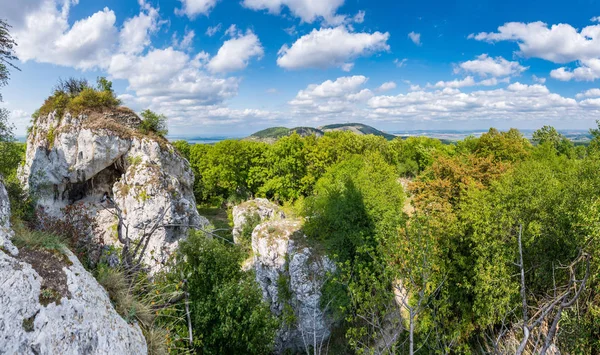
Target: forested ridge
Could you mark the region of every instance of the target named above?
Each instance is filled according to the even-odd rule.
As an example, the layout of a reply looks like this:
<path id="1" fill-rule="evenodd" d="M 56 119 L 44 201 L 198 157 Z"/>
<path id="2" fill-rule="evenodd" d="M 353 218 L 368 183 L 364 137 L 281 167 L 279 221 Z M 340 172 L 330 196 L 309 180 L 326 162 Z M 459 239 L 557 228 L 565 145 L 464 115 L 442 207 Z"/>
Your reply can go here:
<path id="1" fill-rule="evenodd" d="M 324 291 L 331 301 L 328 309 L 335 314 L 344 351 L 369 352 L 380 339 L 386 320 L 398 310 L 391 306 L 399 293 L 407 294 L 399 328 L 409 328 L 412 311 L 414 331 L 413 348 L 423 353 L 510 353 L 516 351 L 524 338 L 524 319 L 530 338 L 523 351 L 541 351 L 556 316 L 559 322 L 549 343 L 567 353 L 594 353 L 600 350 L 598 307 L 598 198 L 600 194 L 598 130 L 591 130 L 594 139 L 588 147 L 575 146 L 551 127 L 546 126 L 534 133 L 533 144 L 514 129 L 504 132 L 492 129 L 478 138 L 469 137 L 452 145 L 444 145 L 439 140 L 420 137 L 387 141 L 382 137 L 354 135 L 348 132 L 331 132 L 320 138 L 294 135 L 282 138 L 272 145 L 245 141 L 224 141 L 212 146 L 175 142 L 176 147 L 189 159 L 196 174 L 196 198 L 206 205 L 234 204 L 239 201 L 258 196 L 277 201 L 305 219 L 305 230 L 310 238 L 322 244 L 341 268 Z M 409 332 L 399 332 L 397 339 L 388 344 L 390 352 L 409 353 Z M 562 296 L 574 302 L 559 310 L 555 300 Z"/>

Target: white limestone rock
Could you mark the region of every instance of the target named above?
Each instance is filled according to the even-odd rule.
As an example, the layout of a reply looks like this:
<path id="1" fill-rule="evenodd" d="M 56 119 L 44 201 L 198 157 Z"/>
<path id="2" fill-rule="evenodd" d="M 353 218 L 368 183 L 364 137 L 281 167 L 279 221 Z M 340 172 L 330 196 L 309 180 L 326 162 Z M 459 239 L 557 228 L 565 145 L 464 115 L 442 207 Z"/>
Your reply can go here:
<path id="1" fill-rule="evenodd" d="M 233 232 L 233 238 L 235 243 L 239 243 L 239 239 L 242 233 L 242 231 L 245 225 L 252 217 L 254 215 L 258 216 L 260 222 L 276 218 L 284 219 L 285 215 L 277 205 L 264 198 L 257 198 L 257 199 L 246 201 L 234 207 L 232 213 L 233 222 L 234 224 L 232 234 Z"/>
<path id="2" fill-rule="evenodd" d="M 0 239 L 3 238 L 4 248 L 0 249 L 0 328 L 0 353 L 7 354 L 147 354 L 147 345 L 141 330 L 137 324 L 128 324 L 114 309 L 106 292 L 71 252 L 65 250 L 65 255 L 57 256 L 48 252 L 39 252 L 49 256 L 49 260 L 58 261 L 53 265 L 49 265 L 48 260 L 37 260 L 38 268 L 53 268 L 61 282 L 46 280 L 46 284 L 50 281 L 52 287 L 63 290 L 64 294 L 58 294 L 53 302 L 42 302 L 44 280 L 32 265 L 27 260 L 27 253 L 22 250 L 15 256 L 4 251 L 8 249 L 16 249 L 10 240 L 12 233 L 5 233 L 9 227 L 5 223 L 0 230 Z M 3 186 L 0 182 L 0 199 L 1 213 L 5 212 L 8 205 Z"/>
<path id="3" fill-rule="evenodd" d="M 176 248 L 179 240 L 186 237 L 190 228 L 205 227 L 209 222 L 198 214 L 193 193 L 194 175 L 189 163 L 164 139 L 142 135 L 136 130 L 141 120 L 131 111 L 123 107 L 103 112 L 73 117 L 67 113 L 61 119 L 54 113 L 37 119 L 27 140 L 26 162 L 19 172 L 20 179 L 38 201 L 38 206 L 51 216 L 61 217 L 63 208 L 76 202 L 83 204 L 90 214 L 95 216 L 98 227 L 95 235 L 109 245 L 117 242 L 114 233 L 117 222 L 110 205 L 103 202 L 105 194 L 109 196 L 121 210 L 131 238 L 136 239 L 142 235 L 144 229 L 158 221 L 165 211 L 161 226 L 153 236 L 143 259 L 153 272 L 159 270 L 170 253 Z"/>
<path id="4" fill-rule="evenodd" d="M 252 247 L 254 254 L 254 267 L 256 274 L 256 279 L 262 289 L 263 297 L 270 305 L 271 311 L 278 316 L 283 316 L 287 303 L 293 311 L 295 320 L 294 324 L 284 324 L 277 334 L 275 353 L 281 353 L 285 350 L 299 351 L 314 343 L 312 338 L 316 338 L 318 343 L 325 342 L 330 334 L 331 321 L 327 315 L 321 308 L 321 289 L 326 280 L 328 273 L 335 271 L 335 265 L 329 258 L 308 245 L 306 237 L 301 230 L 301 223 L 293 220 L 271 220 L 257 226 L 254 230 L 252 236 Z M 291 299 L 283 299 L 280 293 L 281 287 L 288 287 L 291 295 Z"/>

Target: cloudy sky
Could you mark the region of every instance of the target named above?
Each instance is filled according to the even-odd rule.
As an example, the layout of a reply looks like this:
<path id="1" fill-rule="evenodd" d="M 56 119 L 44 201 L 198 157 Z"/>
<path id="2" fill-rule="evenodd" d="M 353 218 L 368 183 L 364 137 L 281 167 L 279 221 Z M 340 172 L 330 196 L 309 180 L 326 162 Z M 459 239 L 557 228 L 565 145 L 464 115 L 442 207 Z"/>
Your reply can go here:
<path id="1" fill-rule="evenodd" d="M 2 89 L 4 101 L 21 136 L 32 112 L 41 105 L 58 78 L 84 77 L 94 82 L 97 76 L 108 76 L 124 104 L 138 111 L 148 108 L 168 115 L 171 134 L 191 136 L 242 136 L 269 126 L 318 126 L 329 123 L 362 122 L 389 131 L 428 129 L 537 128 L 547 123 L 561 129 L 587 129 L 600 119 L 600 2 L 596 0 L 549 1 L 423 0 L 419 1 L 375 0 L 0 0 L 0 15 L 11 24 L 22 72 L 13 72 L 9 86 Z"/>

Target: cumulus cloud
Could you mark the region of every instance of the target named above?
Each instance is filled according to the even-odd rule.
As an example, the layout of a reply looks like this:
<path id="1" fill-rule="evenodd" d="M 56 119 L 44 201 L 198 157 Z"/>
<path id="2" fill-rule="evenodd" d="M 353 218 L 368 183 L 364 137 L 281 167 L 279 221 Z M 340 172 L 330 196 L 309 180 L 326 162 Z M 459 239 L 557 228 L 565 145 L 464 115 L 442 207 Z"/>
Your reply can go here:
<path id="1" fill-rule="evenodd" d="M 333 115 L 345 112 L 351 113 L 355 104 L 360 103 L 364 103 L 372 97 L 373 93 L 368 89 L 360 89 L 369 80 L 364 76 L 340 77 L 334 81 L 328 80 L 320 84 L 311 84 L 306 89 L 299 91 L 295 98 L 289 102 L 293 113 L 301 115 L 306 114 Z"/>
<path id="2" fill-rule="evenodd" d="M 25 62 L 31 60 L 44 63 L 50 63 L 82 69 L 89 69 L 99 66 L 109 58 L 118 37 L 118 32 L 115 26 L 116 17 L 113 11 L 106 8 L 76 22 L 70 27 L 68 20 L 70 9 L 70 1 L 65 2 L 60 8 L 53 0 L 46 0 L 39 4 L 39 7 L 24 15 L 20 27 L 14 27 L 13 35 L 19 46 L 15 47 L 19 59 Z"/>
<path id="3" fill-rule="evenodd" d="M 593 88 L 588 90 L 577 94 L 576 96 L 577 98 L 594 97 L 600 97 L 600 88 Z"/>
<path id="4" fill-rule="evenodd" d="M 512 41 L 517 43 L 519 48 L 518 54 L 525 57 L 532 57 L 544 59 L 556 63 L 564 64 L 577 61 L 579 66 L 573 70 L 566 67 L 562 67 L 552 71 L 550 76 L 556 79 L 566 81 L 575 79 L 591 81 L 600 78 L 600 24 L 590 25 L 579 30 L 568 24 L 560 24 L 549 26 L 545 23 L 539 21 L 530 23 L 511 22 L 499 27 L 498 32 L 473 34 L 468 37 L 480 41 L 496 42 L 501 41 Z M 598 18 L 592 18 L 593 22 Z"/>
<path id="5" fill-rule="evenodd" d="M 542 77 L 539 77 L 535 75 L 532 75 L 532 80 L 537 83 L 544 84 L 546 82 L 546 78 Z"/>
<path id="6" fill-rule="evenodd" d="M 262 58 L 264 51 L 259 39 L 250 29 L 244 34 L 238 33 L 233 24 L 233 31 L 228 30 L 228 33 L 236 37 L 229 40 L 225 41 L 219 50 L 216 56 L 211 59 L 207 66 L 212 72 L 228 72 L 240 70 L 246 68 L 252 58 Z"/>
<path id="7" fill-rule="evenodd" d="M 327 28 L 315 29 L 310 33 L 301 37 L 289 48 L 286 44 L 280 49 L 277 64 L 281 67 L 288 69 L 337 67 L 348 69 L 347 65 L 360 56 L 365 56 L 376 52 L 389 50 L 390 46 L 386 43 L 389 37 L 389 33 L 385 33 L 375 32 L 371 34 L 367 33 L 358 33 L 349 31 L 345 26 L 339 26 L 334 28 Z"/>
<path id="8" fill-rule="evenodd" d="M 119 34 L 119 43 L 121 51 L 127 53 L 139 53 L 150 44 L 150 35 L 156 32 L 160 27 L 158 11 L 145 3 L 142 3 L 142 11 L 136 16 L 124 21 L 122 28 Z"/>
<path id="9" fill-rule="evenodd" d="M 380 90 L 383 85 L 375 90 L 378 94 L 366 88 L 368 77 L 358 75 L 340 78 L 310 85 L 306 89 L 299 91 L 295 98 L 289 102 L 291 112 L 286 116 L 293 120 L 300 117 L 305 121 L 319 123 L 339 121 L 340 116 L 348 120 L 357 119 L 361 120 L 398 122 L 410 120 L 419 121 L 502 120 L 543 120 L 545 124 L 550 120 L 595 119 L 600 112 L 600 96 L 595 97 L 596 91 L 582 94 L 580 101 L 551 92 L 546 86 L 539 84 L 529 85 L 517 82 L 502 88 L 477 90 L 468 93 L 457 87 L 444 87 L 425 89 L 415 85 L 413 91 L 396 95 L 383 95 Z"/>
<path id="10" fill-rule="evenodd" d="M 336 15 L 337 10 L 344 4 L 344 0 L 320 0 L 316 1 L 312 0 L 243 0 L 241 5 L 253 10 L 265 10 L 272 14 L 280 14 L 283 8 L 287 7 L 292 15 L 299 18 L 304 22 L 311 23 L 319 19 L 324 19 L 327 23 L 334 24 L 339 24 L 345 20 L 345 16 Z"/>
<path id="11" fill-rule="evenodd" d="M 514 76 L 519 74 L 528 69 L 528 67 L 524 67 L 515 61 L 509 61 L 501 57 L 496 57 L 494 58 L 490 57 L 486 54 L 481 54 L 476 59 L 463 62 L 459 64 L 455 67 L 454 72 L 458 73 L 462 71 L 469 73 L 476 74 L 482 77 L 488 77 L 486 76 L 497 77 Z"/>
<path id="12" fill-rule="evenodd" d="M 377 90 L 379 92 L 383 92 L 391 90 L 396 88 L 397 86 L 395 82 L 391 81 L 390 82 L 386 82 L 381 85 Z"/>
<path id="13" fill-rule="evenodd" d="M 173 35 L 173 47 L 177 48 L 181 50 L 191 50 L 192 44 L 195 37 L 195 32 L 192 30 L 188 30 L 186 29 L 185 33 L 182 39 L 178 41 L 177 33 L 176 31 Z"/>
<path id="14" fill-rule="evenodd" d="M 531 119 L 540 118 L 557 119 L 578 117 L 582 119 L 581 112 L 583 111 L 577 101 L 571 98 L 566 98 L 551 92 L 543 85 L 527 85 L 515 82 L 504 89 L 484 90 L 465 93 L 455 88 L 446 88 L 442 90 L 428 91 L 421 90 L 394 96 L 375 96 L 369 100 L 368 105 L 373 111 L 372 116 L 382 119 L 414 118 L 446 120 L 485 119 Z M 591 116 L 594 112 L 590 112 L 586 116 Z"/>
<path id="15" fill-rule="evenodd" d="M 510 83 L 510 78 L 499 79 L 495 77 L 479 81 L 476 81 L 472 76 L 468 76 L 462 79 L 457 79 L 449 81 L 439 81 L 434 84 L 427 84 L 427 88 L 459 88 L 475 86 L 495 86 L 501 83 Z M 417 85 L 417 90 L 420 89 Z"/>
<path id="16" fill-rule="evenodd" d="M 412 42 L 418 46 L 421 46 L 421 34 L 419 33 L 411 32 L 408 34 L 408 38 L 410 38 Z"/>
<path id="17" fill-rule="evenodd" d="M 208 15 L 216 5 L 219 0 L 178 0 L 182 3 L 182 7 L 175 9 L 175 13 L 182 16 L 184 15 L 193 20 L 197 15 Z"/>
<path id="18" fill-rule="evenodd" d="M 517 43 L 520 49 L 519 54 L 528 57 L 542 58 L 557 63 L 566 63 L 578 60 L 600 57 L 600 25 L 594 25 L 585 27 L 580 31 L 568 24 L 561 24 L 549 26 L 545 23 L 539 21 L 531 23 L 510 22 L 499 27 L 497 33 L 482 33 L 469 35 L 469 37 L 481 41 L 495 42 L 502 41 L 512 41 Z"/>
<path id="19" fill-rule="evenodd" d="M 557 68 L 559 69 L 552 70 L 550 74 L 552 78 L 563 81 L 569 81 L 574 79 L 578 81 L 593 81 L 600 78 L 600 59 L 596 58 L 579 61 L 580 66 L 572 70 L 565 67 Z"/>

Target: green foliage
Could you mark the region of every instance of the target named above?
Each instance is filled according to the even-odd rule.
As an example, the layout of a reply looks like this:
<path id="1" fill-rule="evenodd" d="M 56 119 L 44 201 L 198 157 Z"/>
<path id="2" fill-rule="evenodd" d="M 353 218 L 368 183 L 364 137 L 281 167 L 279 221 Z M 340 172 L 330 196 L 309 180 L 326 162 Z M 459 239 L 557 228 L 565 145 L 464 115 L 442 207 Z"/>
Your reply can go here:
<path id="1" fill-rule="evenodd" d="M 260 139 L 269 138 L 280 138 L 289 135 L 290 129 L 285 127 L 272 127 L 264 130 L 262 130 L 251 135 L 251 137 L 262 138 Z"/>
<path id="2" fill-rule="evenodd" d="M 194 344 L 188 350 L 198 353 L 209 354 L 263 354 L 271 351 L 278 323 L 271 314 L 268 306 L 262 300 L 262 295 L 254 280 L 254 274 L 241 271 L 241 263 L 246 255 L 238 247 L 226 245 L 215 239 L 209 239 L 200 233 L 196 233 L 180 244 L 176 259 L 181 261 L 175 264 L 171 274 L 166 276 L 166 283 L 177 284 L 182 277 L 187 280 L 187 287 L 191 300 L 190 307 L 194 336 Z M 177 342 L 181 348 L 189 347 L 185 340 L 188 331 L 187 326 L 182 325 L 175 330 L 183 340 Z M 180 316 L 184 315 L 185 310 L 181 306 L 175 314 Z"/>
<path id="3" fill-rule="evenodd" d="M 148 109 L 140 113 L 143 119 L 139 127 L 140 132 L 144 134 L 154 133 L 162 137 L 166 136 L 168 134 L 167 121 L 167 117 L 162 114 L 158 114 Z"/>
<path id="4" fill-rule="evenodd" d="M 65 237 L 44 231 L 31 230 L 21 223 L 17 223 L 13 226 L 16 233 L 12 239 L 13 244 L 18 248 L 25 247 L 32 249 L 41 249 L 57 251 L 63 251 L 68 242 Z"/>
<path id="5" fill-rule="evenodd" d="M 335 165 L 320 179 L 315 188 L 314 196 L 306 198 L 304 215 L 312 217 L 306 221 L 305 230 L 308 236 L 323 241 L 332 256 L 342 262 L 353 259 L 360 248 L 375 247 L 378 241 L 395 232 L 397 226 L 403 217 L 402 211 L 404 196 L 401 185 L 397 183 L 395 170 L 378 154 L 371 154 L 364 157 L 360 156 L 355 156 Z"/>
<path id="6" fill-rule="evenodd" d="M 53 94 L 47 98 L 42 106 L 32 117 L 35 122 L 40 115 L 45 116 L 55 111 L 60 120 L 66 112 L 77 115 L 88 110 L 98 111 L 119 106 L 121 103 L 112 90 L 112 83 L 101 76 L 98 80 L 98 89 L 91 87 L 85 79 L 78 79 L 70 78 L 65 81 L 61 80 L 54 89 Z"/>
<path id="7" fill-rule="evenodd" d="M 172 144 L 180 155 L 189 161 L 190 161 L 191 153 L 191 149 L 192 145 L 190 145 L 187 141 L 183 140 L 178 140 L 174 142 L 172 142 Z"/>

